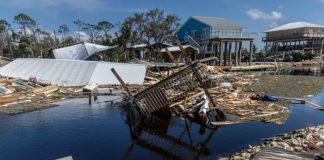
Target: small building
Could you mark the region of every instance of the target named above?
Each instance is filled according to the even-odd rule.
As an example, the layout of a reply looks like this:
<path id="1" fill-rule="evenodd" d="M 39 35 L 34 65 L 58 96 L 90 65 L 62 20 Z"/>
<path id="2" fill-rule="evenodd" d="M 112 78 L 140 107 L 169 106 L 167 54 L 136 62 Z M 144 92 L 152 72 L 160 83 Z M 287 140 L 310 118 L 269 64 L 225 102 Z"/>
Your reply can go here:
<path id="1" fill-rule="evenodd" d="M 177 62 L 184 62 L 188 56 L 189 58 L 190 56 L 191 60 L 196 60 L 196 57 L 199 52 L 199 49 L 196 48 L 191 46 L 192 45 L 185 45 L 181 47 L 183 47 L 183 51 L 182 52 L 179 46 L 174 46 L 165 48 L 161 50 L 161 52 L 163 55 L 165 61 L 168 62 L 173 62 L 169 55 L 168 56 L 167 51 L 169 51 Z M 186 53 L 183 53 L 184 52 Z"/>
<path id="2" fill-rule="evenodd" d="M 134 59 L 148 59 L 147 53 L 153 48 L 157 48 L 159 46 L 161 48 L 171 47 L 172 45 L 164 43 L 162 44 L 151 43 L 149 47 L 147 44 L 140 44 L 129 46 L 127 47 L 127 51 L 128 51 L 126 56 L 128 60 Z"/>
<path id="3" fill-rule="evenodd" d="M 242 43 L 245 41 L 250 43 L 250 64 L 252 60 L 252 46 L 253 40 L 257 37 L 257 33 L 253 33 L 243 32 L 245 28 L 241 25 L 231 21 L 221 18 L 210 17 L 194 16 L 190 16 L 188 20 L 183 23 L 176 32 L 178 39 L 183 43 L 189 44 L 196 48 L 199 48 L 199 58 L 214 57 L 218 65 L 233 65 L 233 57 L 235 57 L 235 65 L 239 65 L 241 62 L 242 52 Z M 234 56 L 231 55 L 234 53 Z"/>
<path id="4" fill-rule="evenodd" d="M 288 52 L 292 50 L 300 50 L 303 54 L 306 51 L 310 51 L 313 53 L 318 53 L 322 54 L 323 50 L 324 28 L 324 26 L 321 25 L 298 21 L 296 22 L 285 24 L 265 31 L 265 37 L 263 37 L 263 41 L 265 42 L 267 46 L 276 47 L 275 53 L 277 57 L 279 51 L 284 52 L 283 56 Z"/>

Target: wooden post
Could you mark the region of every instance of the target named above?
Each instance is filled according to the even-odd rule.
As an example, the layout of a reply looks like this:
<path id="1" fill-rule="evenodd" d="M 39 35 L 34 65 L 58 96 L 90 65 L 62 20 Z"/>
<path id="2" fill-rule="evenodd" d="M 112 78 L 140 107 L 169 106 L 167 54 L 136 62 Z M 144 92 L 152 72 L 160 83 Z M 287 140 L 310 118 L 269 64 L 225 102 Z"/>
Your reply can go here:
<path id="1" fill-rule="evenodd" d="M 274 44 L 276 45 L 276 49 L 274 59 L 275 62 L 277 62 L 278 51 L 278 47 L 279 43 L 277 42 Z"/>
<path id="2" fill-rule="evenodd" d="M 119 82 L 125 90 L 130 98 L 134 97 L 133 96 L 131 92 L 128 87 L 119 75 L 114 68 L 111 68 L 112 73 L 113 73 Z"/>
<path id="3" fill-rule="evenodd" d="M 229 66 L 233 65 L 232 64 L 232 42 L 229 42 L 229 52 L 228 50 L 229 54 Z"/>
<path id="4" fill-rule="evenodd" d="M 89 99 L 89 105 L 93 104 L 92 103 L 91 94 L 88 95 Z"/>
<path id="5" fill-rule="evenodd" d="M 241 65 L 242 57 L 242 41 L 240 41 L 239 44 L 239 62 L 238 60 L 239 64 L 240 65 Z"/>
<path id="6" fill-rule="evenodd" d="M 214 58 L 215 58 L 214 62 L 214 66 L 218 65 L 217 64 L 216 57 L 218 50 L 218 44 L 215 45 Z"/>
<path id="7" fill-rule="evenodd" d="M 239 42 L 235 41 L 235 66 L 239 65 L 238 64 L 238 49 L 237 51 L 238 47 L 238 43 Z"/>
<path id="8" fill-rule="evenodd" d="M 219 66 L 222 66 L 223 58 L 224 58 L 223 45 L 222 41 L 220 41 L 220 51 L 219 62 Z"/>
<path id="9" fill-rule="evenodd" d="M 320 66 L 321 64 L 323 59 L 322 54 L 323 54 L 323 50 L 324 40 L 322 39 L 321 38 L 321 43 L 320 56 Z"/>
<path id="10" fill-rule="evenodd" d="M 227 64 L 227 57 L 228 47 L 227 49 L 228 45 L 228 43 L 226 40 L 224 50 L 224 66 L 228 65 Z"/>
<path id="11" fill-rule="evenodd" d="M 180 65 L 179 64 L 170 51 L 166 48 L 165 49 L 168 55 L 172 61 L 174 64 L 175 62 L 176 67 L 180 69 Z"/>
<path id="12" fill-rule="evenodd" d="M 249 62 L 249 66 L 251 66 L 252 60 L 253 51 L 252 47 L 253 45 L 253 41 L 250 41 L 250 51 Z"/>

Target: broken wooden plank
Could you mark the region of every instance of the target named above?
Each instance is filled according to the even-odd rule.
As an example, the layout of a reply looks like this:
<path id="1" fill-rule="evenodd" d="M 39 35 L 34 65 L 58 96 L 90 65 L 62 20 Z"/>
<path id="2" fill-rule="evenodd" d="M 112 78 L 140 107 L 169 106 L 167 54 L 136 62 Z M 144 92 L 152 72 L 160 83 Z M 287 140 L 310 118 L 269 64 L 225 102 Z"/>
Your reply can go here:
<path id="1" fill-rule="evenodd" d="M 10 95 L 12 96 L 1 96 L 0 99 L 0 105 L 6 104 L 9 103 L 17 102 L 19 98 L 18 96 L 14 96 Z"/>
<path id="2" fill-rule="evenodd" d="M 58 85 L 50 85 L 52 86 L 48 86 L 40 88 L 33 89 L 32 92 L 36 94 L 44 93 L 45 94 L 53 92 L 59 90 L 60 87 L 56 86 Z"/>
<path id="3" fill-rule="evenodd" d="M 125 90 L 130 98 L 134 96 L 133 95 L 126 84 L 125 83 L 119 75 L 114 68 L 111 68 L 112 73 L 113 73 L 119 82 Z"/>

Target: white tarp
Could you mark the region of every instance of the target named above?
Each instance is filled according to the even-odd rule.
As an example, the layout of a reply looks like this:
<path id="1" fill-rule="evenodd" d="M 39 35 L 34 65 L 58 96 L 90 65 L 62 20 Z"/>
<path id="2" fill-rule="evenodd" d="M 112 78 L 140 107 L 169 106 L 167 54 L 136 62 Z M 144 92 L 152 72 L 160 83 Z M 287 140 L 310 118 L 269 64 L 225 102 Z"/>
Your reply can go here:
<path id="1" fill-rule="evenodd" d="M 112 73 L 110 69 L 114 68 L 123 79 L 125 83 L 134 84 L 143 84 L 145 76 L 146 70 L 146 66 L 139 64 L 127 64 L 119 63 L 101 62 L 87 61 L 73 60 L 51 59 L 16 59 L 16 60 L 0 68 L 0 75 L 7 77 L 19 77 L 23 79 L 27 80 L 31 77 L 35 77 L 39 82 L 54 84 L 65 86 L 75 86 L 91 84 L 119 84 L 115 77 Z"/>
<path id="2" fill-rule="evenodd" d="M 115 48 L 115 46 L 105 46 L 85 42 L 77 44 L 74 45 L 56 49 L 53 49 L 53 52 L 56 59 L 60 59 L 79 60 L 85 60 L 92 55 L 93 55 L 96 53 Z"/>

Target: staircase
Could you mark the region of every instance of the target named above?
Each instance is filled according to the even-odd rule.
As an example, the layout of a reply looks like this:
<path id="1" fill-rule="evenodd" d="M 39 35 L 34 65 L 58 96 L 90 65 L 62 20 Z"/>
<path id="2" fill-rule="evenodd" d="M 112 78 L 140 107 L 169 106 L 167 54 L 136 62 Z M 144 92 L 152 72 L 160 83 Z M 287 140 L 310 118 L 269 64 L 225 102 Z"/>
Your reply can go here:
<path id="1" fill-rule="evenodd" d="M 204 51 L 204 50 L 200 44 L 190 36 L 188 35 L 186 35 L 186 40 L 188 43 L 190 45 L 198 49 L 198 53 L 203 53 Z"/>

